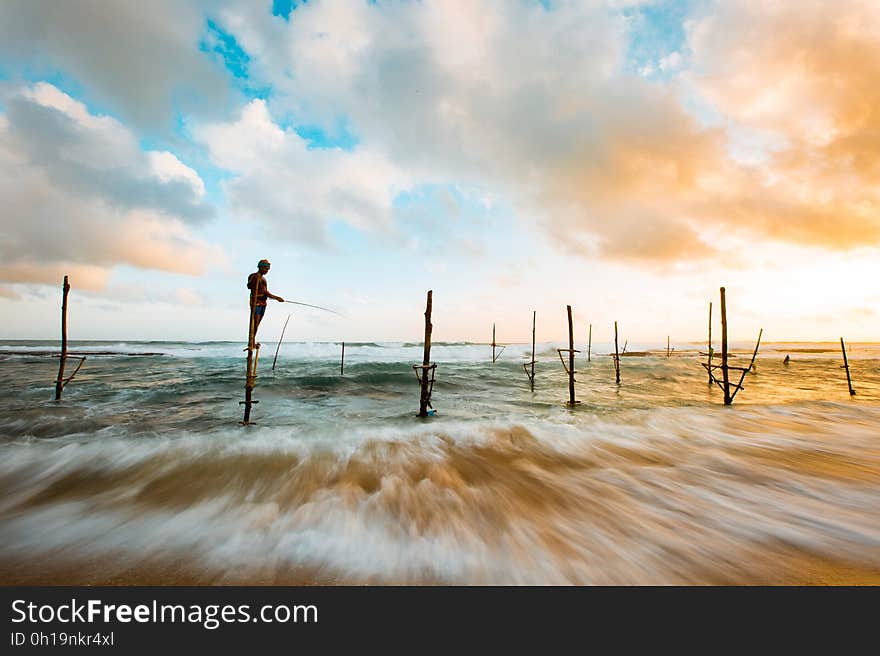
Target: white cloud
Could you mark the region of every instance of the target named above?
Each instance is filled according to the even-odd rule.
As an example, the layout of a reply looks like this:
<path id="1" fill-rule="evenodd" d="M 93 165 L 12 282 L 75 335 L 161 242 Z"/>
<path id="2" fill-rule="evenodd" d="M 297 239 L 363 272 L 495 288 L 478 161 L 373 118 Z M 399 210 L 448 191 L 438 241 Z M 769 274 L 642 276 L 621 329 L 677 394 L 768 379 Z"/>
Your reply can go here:
<path id="1" fill-rule="evenodd" d="M 196 198 L 202 200 L 205 194 L 205 187 L 203 182 L 196 171 L 182 163 L 174 154 L 167 151 L 151 151 L 146 153 L 152 174 L 163 183 L 178 181 L 184 181 L 190 185 Z"/>
<path id="2" fill-rule="evenodd" d="M 361 229 L 389 228 L 394 194 L 409 185 L 409 177 L 380 153 L 366 147 L 350 152 L 340 149 L 309 149 L 308 144 L 292 130 L 283 130 L 272 120 L 264 101 L 257 99 L 248 104 L 237 121 L 204 125 L 194 130 L 195 138 L 206 145 L 214 165 L 235 173 L 235 177 L 224 184 L 233 212 L 241 217 L 260 221 L 273 227 L 273 236 L 285 236 L 317 242 L 324 241 L 326 225 L 335 220 L 343 220 Z"/>
<path id="3" fill-rule="evenodd" d="M 658 63 L 658 68 L 664 72 L 676 70 L 682 65 L 682 58 L 680 53 L 676 51 L 669 54 L 661 58 Z"/>
<path id="4" fill-rule="evenodd" d="M 781 142 L 760 130 L 788 120 L 804 138 L 806 158 L 839 139 L 843 125 L 822 94 L 835 98 L 840 90 L 833 80 L 864 79 L 851 75 L 847 44 L 868 47 L 861 34 L 876 34 L 876 22 L 860 0 L 848 0 L 841 11 L 817 0 L 806 2 L 808 21 L 798 16 L 800 5 L 773 2 L 768 10 L 749 2 L 720 3 L 715 16 L 691 24 L 688 65 L 715 71 L 720 88 L 698 84 L 692 87 L 721 112 L 720 127 L 706 128 L 684 107 L 679 84 L 685 62 L 678 51 L 664 56 L 655 67 L 677 75 L 671 82 L 657 82 L 626 72 L 628 20 L 604 1 L 561 3 L 548 12 L 538 4 L 455 1 L 371 5 L 332 0 L 299 5 L 287 22 L 251 5 L 229 5 L 218 17 L 252 56 L 251 71 L 274 87 L 269 108 L 274 114 L 331 128 L 341 115 L 350 122 L 364 150 L 406 172 L 412 183 L 459 183 L 511 200 L 519 216 L 539 217 L 547 233 L 568 249 L 620 258 L 672 260 L 712 255 L 714 249 L 703 236 L 726 225 L 794 242 L 819 243 L 831 234 L 821 227 L 840 214 L 846 238 L 829 240 L 831 246 L 876 242 L 878 230 L 856 231 L 874 211 L 856 201 L 872 197 L 865 187 L 837 178 L 833 184 L 849 190 L 844 203 L 824 203 L 812 190 L 830 171 L 786 167 Z M 308 191 L 282 199 L 278 189 L 299 188 L 297 179 L 323 156 L 311 150 L 284 170 L 274 170 L 270 185 L 263 177 L 243 176 L 235 193 L 243 213 L 251 203 L 263 203 L 262 213 L 282 215 L 299 200 L 315 211 L 296 210 L 302 231 L 307 221 L 327 221 L 327 209 Z M 770 58 L 782 67 L 768 80 L 764 61 L 750 53 L 779 49 L 791 32 L 802 52 L 829 51 L 827 85 L 813 86 L 806 70 L 797 73 L 798 56 Z M 738 152 L 725 129 L 728 97 L 731 113 L 762 137 L 761 153 Z M 800 38 L 821 27 L 829 32 L 830 42 L 819 44 Z M 329 210 L 357 216 L 353 208 L 337 203 Z M 790 99 L 805 101 L 792 121 Z M 731 76 L 718 75 L 736 62 Z M 873 25 L 859 25 L 859 15 Z"/>
<path id="5" fill-rule="evenodd" d="M 201 272 L 210 258 L 219 256 L 218 250 L 195 237 L 187 223 L 201 220 L 212 212 L 202 201 L 204 186 L 197 173 L 166 152 L 153 153 L 141 151 L 133 134 L 115 119 L 91 114 L 83 104 L 43 82 L 6 98 L 6 113 L 0 123 L 0 194 L 5 208 L 0 218 L 0 280 L 9 283 L 54 283 L 66 272 L 77 277 L 80 288 L 102 288 L 112 267 L 119 264 L 191 274 Z"/>
<path id="6" fill-rule="evenodd" d="M 230 97 L 226 71 L 197 48 L 206 27 L 205 10 L 213 5 L 209 2 L 196 1 L 152 0 L 147 4 L 98 0 L 69 0 L 62 2 L 35 2 L 31 0 L 6 0 L 0 4 L 0 56 L 11 62 L 23 62 L 31 72 L 62 72 L 88 91 L 90 98 L 118 114 L 128 123 L 141 128 L 170 130 L 175 111 L 211 115 L 224 108 Z"/>

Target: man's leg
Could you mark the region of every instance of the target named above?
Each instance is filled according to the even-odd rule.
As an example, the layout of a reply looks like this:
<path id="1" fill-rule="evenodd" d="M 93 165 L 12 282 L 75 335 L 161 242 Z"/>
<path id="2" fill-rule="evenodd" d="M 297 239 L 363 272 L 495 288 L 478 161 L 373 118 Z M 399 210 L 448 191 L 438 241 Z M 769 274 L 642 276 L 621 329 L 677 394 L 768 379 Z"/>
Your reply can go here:
<path id="1" fill-rule="evenodd" d="M 265 312 L 266 306 L 256 306 L 254 309 L 254 333 L 256 338 L 257 331 Z"/>

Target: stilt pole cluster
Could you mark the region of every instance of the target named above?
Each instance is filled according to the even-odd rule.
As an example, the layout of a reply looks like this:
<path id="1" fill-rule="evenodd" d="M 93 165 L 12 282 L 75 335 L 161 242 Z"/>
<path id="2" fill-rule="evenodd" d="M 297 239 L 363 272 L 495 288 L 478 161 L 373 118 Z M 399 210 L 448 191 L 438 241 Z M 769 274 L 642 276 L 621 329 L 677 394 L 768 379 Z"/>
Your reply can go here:
<path id="1" fill-rule="evenodd" d="M 755 348 L 748 367 L 729 366 L 728 332 L 726 306 L 726 288 L 720 287 L 721 309 L 721 325 L 722 329 L 721 344 L 722 352 L 720 365 L 712 364 L 711 336 L 710 338 L 709 363 L 700 363 L 709 371 L 710 381 L 715 382 L 722 390 L 724 394 L 724 405 L 731 405 L 737 393 L 744 388 L 743 383 L 746 375 L 753 369 L 760 345 L 763 329 L 760 329 Z M 740 380 L 736 383 L 731 383 L 730 376 L 730 370 L 740 371 Z M 716 369 L 721 369 L 723 379 L 719 380 L 715 374 Z M 711 328 L 711 303 L 710 305 L 710 330 Z"/>

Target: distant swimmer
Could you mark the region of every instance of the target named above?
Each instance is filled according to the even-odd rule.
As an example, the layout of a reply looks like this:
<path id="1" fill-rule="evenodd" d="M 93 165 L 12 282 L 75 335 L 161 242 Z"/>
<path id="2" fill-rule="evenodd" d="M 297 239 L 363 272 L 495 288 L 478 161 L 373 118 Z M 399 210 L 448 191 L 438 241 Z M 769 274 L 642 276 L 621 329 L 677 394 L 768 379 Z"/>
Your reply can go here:
<path id="1" fill-rule="evenodd" d="M 278 302 L 284 302 L 284 299 L 269 292 L 265 277 L 268 273 L 271 266 L 270 261 L 263 259 L 258 262 L 258 271 L 248 275 L 247 288 L 252 290 L 252 299 L 253 297 L 254 287 L 259 277 L 259 285 L 255 297 L 253 310 L 254 324 L 254 334 L 256 334 L 257 329 L 265 314 L 267 306 L 267 300 L 270 298 Z"/>
<path id="2" fill-rule="evenodd" d="M 790 356 L 788 355 L 786 355 L 784 359 L 783 364 L 787 366 L 788 365 L 790 364 Z"/>

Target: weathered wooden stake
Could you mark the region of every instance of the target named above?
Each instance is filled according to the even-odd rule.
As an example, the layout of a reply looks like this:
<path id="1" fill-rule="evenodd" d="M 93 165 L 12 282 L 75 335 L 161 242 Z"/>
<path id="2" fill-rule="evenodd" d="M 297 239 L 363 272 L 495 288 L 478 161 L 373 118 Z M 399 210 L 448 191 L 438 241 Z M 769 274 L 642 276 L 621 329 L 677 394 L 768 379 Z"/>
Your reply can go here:
<path id="1" fill-rule="evenodd" d="M 343 340 L 342 344 L 341 359 L 340 370 L 340 374 L 343 375 L 344 373 L 344 361 L 345 347 L 345 343 Z"/>
<path id="2" fill-rule="evenodd" d="M 730 392 L 730 387 L 728 363 L 728 337 L 726 307 L 726 292 L 724 287 L 720 287 L 721 309 L 722 343 L 722 362 L 721 364 L 723 379 L 724 404 L 729 406 L 732 402 L 732 398 Z"/>
<path id="3" fill-rule="evenodd" d="M 65 379 L 64 376 L 67 357 L 67 312 L 68 296 L 70 288 L 68 276 L 64 275 L 62 289 L 63 293 L 61 313 L 61 328 L 62 336 L 58 375 L 56 380 L 55 399 L 58 402 L 61 398 L 63 389 L 74 377 L 79 371 L 86 359 L 85 356 L 79 358 L 80 362 L 70 376 Z"/>
<path id="4" fill-rule="evenodd" d="M 846 371 L 849 394 L 852 396 L 857 395 L 852 385 L 851 377 L 848 362 L 844 341 L 841 336 L 840 340 L 843 357 L 844 365 L 843 367 Z"/>
<path id="5" fill-rule="evenodd" d="M 427 292 L 426 310 L 424 314 L 425 318 L 425 331 L 423 361 L 421 368 L 421 385 L 419 417 L 427 417 L 430 404 L 431 389 L 429 386 L 429 374 L 433 373 L 430 363 L 430 357 L 432 326 L 431 320 L 432 308 L 432 289 Z"/>
<path id="6" fill-rule="evenodd" d="M 616 384 L 620 384 L 620 355 L 618 349 L 618 325 L 617 321 L 614 322 L 615 334 L 615 352 L 614 361 L 616 376 Z"/>
<path id="7" fill-rule="evenodd" d="M 61 317 L 61 331 L 62 335 L 60 360 L 59 365 L 59 370 L 56 382 L 55 399 L 57 401 L 61 399 L 62 391 L 64 386 L 63 382 L 64 372 L 67 356 L 67 304 L 70 287 L 67 274 L 63 280 L 63 295 Z"/>
<path id="8" fill-rule="evenodd" d="M 501 355 L 506 347 L 502 345 L 500 352 L 499 350 L 496 356 L 496 348 L 495 325 L 493 322 L 492 343 L 492 361 L 494 364 Z"/>
<path id="9" fill-rule="evenodd" d="M 252 399 L 252 394 L 255 384 L 260 345 L 255 341 L 256 329 L 255 314 L 257 295 L 260 288 L 263 276 L 257 273 L 250 296 L 249 331 L 248 344 L 246 349 L 247 355 L 245 393 L 245 400 L 239 403 L 245 406 L 244 411 L 243 425 L 251 425 L 250 417 L 252 405 L 259 402 Z"/>
<path id="10" fill-rule="evenodd" d="M 534 391 L 534 378 L 535 374 L 534 370 L 535 362 L 535 323 L 536 311 L 533 311 L 532 352 L 531 362 L 521 364 L 530 382 L 530 387 L 531 391 Z"/>
<path id="11" fill-rule="evenodd" d="M 568 326 L 569 338 L 569 393 L 570 396 L 569 405 L 572 406 L 576 405 L 575 392 L 575 377 L 575 355 L 573 331 L 572 311 L 570 304 L 567 307 Z"/>
<path id="12" fill-rule="evenodd" d="M 592 324 L 589 325 L 588 342 L 588 362 L 592 361 L 591 360 L 591 342 Z"/>
<path id="13" fill-rule="evenodd" d="M 712 301 L 709 305 L 708 334 L 708 345 L 707 349 L 708 355 L 707 363 L 708 381 L 710 387 L 715 381 L 712 370 L 712 359 L 713 355 L 712 344 Z"/>
<path id="14" fill-rule="evenodd" d="M 666 357 L 670 357 L 670 336 L 668 336 L 667 339 L 667 350 Z"/>
<path id="15" fill-rule="evenodd" d="M 531 390 L 534 391 L 535 367 L 535 338 L 536 332 L 535 328 L 536 324 L 536 311 L 533 311 L 533 324 L 532 355 L 530 364 L 531 368 L 530 379 Z"/>

